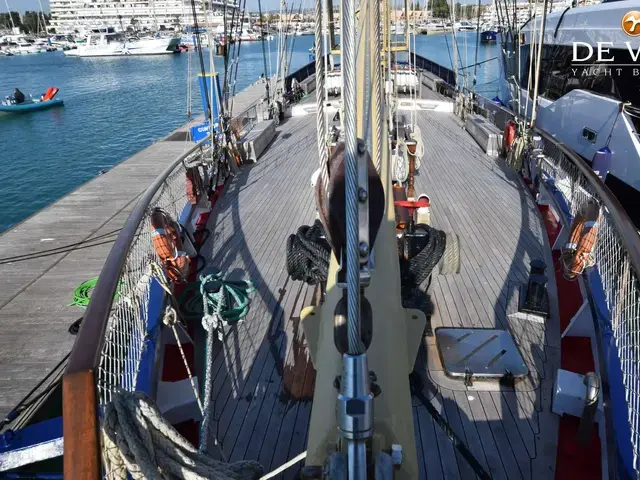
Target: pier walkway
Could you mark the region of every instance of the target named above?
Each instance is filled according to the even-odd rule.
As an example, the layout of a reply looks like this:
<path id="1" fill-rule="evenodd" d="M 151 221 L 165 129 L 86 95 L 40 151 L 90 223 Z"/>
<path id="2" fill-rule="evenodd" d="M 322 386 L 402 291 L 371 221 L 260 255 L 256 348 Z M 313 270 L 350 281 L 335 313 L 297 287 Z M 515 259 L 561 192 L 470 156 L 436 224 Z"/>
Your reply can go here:
<path id="1" fill-rule="evenodd" d="M 163 169 L 192 145 L 188 138 L 189 127 L 202 122 L 201 117 L 185 125 L 101 175 L 82 185 L 72 192 L 15 226 L 0 234 L 0 419 L 4 417 L 41 379 L 59 363 L 71 349 L 75 338 L 68 330 L 70 325 L 84 314 L 84 308 L 71 305 L 74 291 L 81 283 L 98 275 L 115 239 L 138 198 Z M 232 112 L 239 114 L 258 101 L 265 91 L 260 80 L 236 95 Z"/>

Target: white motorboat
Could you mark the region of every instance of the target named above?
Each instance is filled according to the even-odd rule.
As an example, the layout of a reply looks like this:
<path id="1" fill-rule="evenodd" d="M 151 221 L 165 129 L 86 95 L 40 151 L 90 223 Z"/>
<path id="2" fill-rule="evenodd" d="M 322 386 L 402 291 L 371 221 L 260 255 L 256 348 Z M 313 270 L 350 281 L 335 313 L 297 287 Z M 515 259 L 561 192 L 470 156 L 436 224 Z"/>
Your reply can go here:
<path id="1" fill-rule="evenodd" d="M 5 37 L 5 41 L 7 41 L 8 45 L 7 51 L 8 51 L 15 55 L 37 54 L 46 51 L 45 47 L 37 45 L 22 35 L 12 35 Z"/>
<path id="2" fill-rule="evenodd" d="M 261 35 L 257 32 L 252 29 L 253 28 L 247 27 L 249 28 L 243 28 L 241 32 L 236 38 L 242 41 L 256 41 L 261 39 Z"/>
<path id="3" fill-rule="evenodd" d="M 463 31 L 461 32 L 468 31 L 476 31 L 476 25 L 475 25 L 468 21 L 464 21 L 456 22 L 455 27 L 456 31 Z"/>
<path id="4" fill-rule="evenodd" d="M 176 53 L 181 40 L 178 38 L 161 37 L 145 38 L 127 39 L 125 35 L 116 31 L 109 26 L 108 28 L 95 29 L 88 34 L 84 44 L 79 44 L 76 50 L 69 50 L 64 52 L 66 56 L 87 57 L 121 56 L 136 55 L 156 55 Z"/>
<path id="5" fill-rule="evenodd" d="M 49 40 L 52 46 L 56 47 L 60 50 L 68 50 L 73 49 L 78 47 L 73 36 L 71 35 L 56 34 L 49 37 Z"/>

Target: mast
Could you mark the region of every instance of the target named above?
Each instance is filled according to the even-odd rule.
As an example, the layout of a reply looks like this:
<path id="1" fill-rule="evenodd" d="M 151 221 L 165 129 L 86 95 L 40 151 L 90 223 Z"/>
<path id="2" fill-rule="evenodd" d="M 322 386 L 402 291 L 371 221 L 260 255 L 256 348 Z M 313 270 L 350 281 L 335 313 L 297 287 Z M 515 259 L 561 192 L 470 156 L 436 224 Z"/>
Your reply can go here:
<path id="1" fill-rule="evenodd" d="M 15 30 L 15 24 L 13 20 L 13 18 L 11 14 L 11 9 L 10 9 L 8 4 L 8 0 L 5 0 L 5 4 L 8 12 L 12 27 L 13 30 Z"/>
<path id="2" fill-rule="evenodd" d="M 455 0 L 451 0 L 451 14 L 450 12 L 452 23 L 452 37 L 454 46 L 453 49 L 453 61 L 455 80 L 456 83 L 455 88 L 457 92 L 459 88 L 459 84 L 458 59 L 458 53 L 456 36 L 455 31 L 455 24 L 456 18 L 455 9 L 456 7 Z"/>
<path id="3" fill-rule="evenodd" d="M 475 95 L 476 89 L 477 80 L 478 54 L 479 49 L 480 29 L 480 12 L 481 0 L 478 0 L 478 5 L 476 29 L 476 38 L 475 55 L 474 66 L 473 91 Z"/>
<path id="4" fill-rule="evenodd" d="M 46 34 L 47 32 L 46 21 L 46 17 L 45 19 L 43 8 L 41 0 L 38 0 L 40 10 L 40 14 L 38 16 L 38 25 L 40 22 L 40 18 L 42 18 L 42 22 L 43 30 Z"/>
<path id="5" fill-rule="evenodd" d="M 152 9 L 152 14 L 154 25 L 155 30 L 157 33 L 158 29 L 158 26 L 156 14 L 155 4 L 155 0 L 150 0 Z"/>
<path id="6" fill-rule="evenodd" d="M 544 36 L 547 12 L 548 0 L 544 0 L 542 15 L 538 48 L 536 62 L 536 67 L 534 89 L 533 95 L 532 114 L 530 126 L 532 128 L 534 127 L 537 116 L 538 96 L 538 92 L 540 81 L 540 66 L 544 40 Z"/>

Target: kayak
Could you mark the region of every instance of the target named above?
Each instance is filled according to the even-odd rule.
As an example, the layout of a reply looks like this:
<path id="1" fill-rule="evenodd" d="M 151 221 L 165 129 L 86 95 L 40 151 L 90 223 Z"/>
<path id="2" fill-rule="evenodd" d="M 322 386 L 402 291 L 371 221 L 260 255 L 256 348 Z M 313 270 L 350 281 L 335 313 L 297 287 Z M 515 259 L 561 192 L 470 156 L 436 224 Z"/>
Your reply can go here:
<path id="1" fill-rule="evenodd" d="M 42 102 L 36 102 L 17 104 L 9 104 L 11 105 L 0 104 L 0 112 L 9 113 L 26 113 L 39 110 L 44 110 L 52 108 L 57 107 L 63 106 L 64 102 L 60 99 L 58 100 L 50 100 Z"/>

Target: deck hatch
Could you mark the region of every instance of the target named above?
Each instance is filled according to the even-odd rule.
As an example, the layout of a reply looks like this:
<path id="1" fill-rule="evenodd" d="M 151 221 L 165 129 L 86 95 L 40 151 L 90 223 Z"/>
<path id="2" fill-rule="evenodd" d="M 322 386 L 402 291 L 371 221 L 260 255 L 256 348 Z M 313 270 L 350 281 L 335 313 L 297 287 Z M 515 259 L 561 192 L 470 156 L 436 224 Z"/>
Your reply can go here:
<path id="1" fill-rule="evenodd" d="M 512 337 L 507 331 L 496 329 L 437 328 L 435 334 L 439 353 L 445 373 L 452 377 L 468 378 L 469 375 L 479 378 L 492 378 L 499 379 L 509 375 L 518 378 L 526 376 L 529 371 Z"/>

